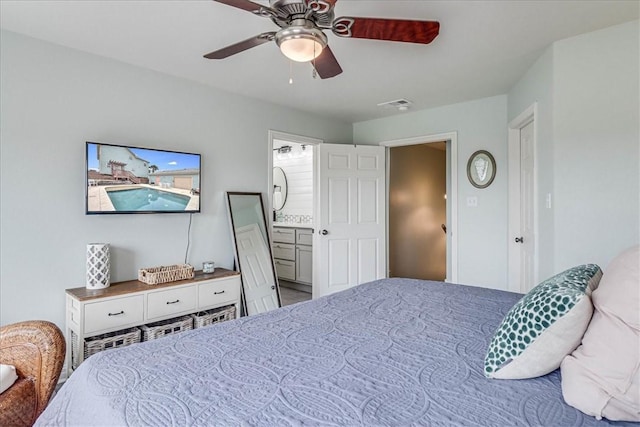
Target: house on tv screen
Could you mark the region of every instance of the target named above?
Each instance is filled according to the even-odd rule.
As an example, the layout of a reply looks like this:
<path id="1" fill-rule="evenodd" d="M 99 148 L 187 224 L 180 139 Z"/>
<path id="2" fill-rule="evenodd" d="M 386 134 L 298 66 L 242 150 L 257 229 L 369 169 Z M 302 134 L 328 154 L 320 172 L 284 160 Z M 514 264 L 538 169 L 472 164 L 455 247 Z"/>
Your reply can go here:
<path id="1" fill-rule="evenodd" d="M 103 145 L 97 145 L 97 155 L 99 163 L 99 174 L 104 176 L 106 175 L 115 180 L 139 184 L 145 184 L 149 183 L 149 161 L 138 157 L 129 148 L 125 147 Z"/>
<path id="2" fill-rule="evenodd" d="M 149 180 L 150 184 L 162 187 L 172 187 L 180 189 L 192 190 L 192 192 L 198 192 L 200 187 L 200 174 L 199 169 L 197 169 L 165 170 L 167 171 L 154 170 L 153 164 L 151 168 L 152 171 L 149 175 Z"/>

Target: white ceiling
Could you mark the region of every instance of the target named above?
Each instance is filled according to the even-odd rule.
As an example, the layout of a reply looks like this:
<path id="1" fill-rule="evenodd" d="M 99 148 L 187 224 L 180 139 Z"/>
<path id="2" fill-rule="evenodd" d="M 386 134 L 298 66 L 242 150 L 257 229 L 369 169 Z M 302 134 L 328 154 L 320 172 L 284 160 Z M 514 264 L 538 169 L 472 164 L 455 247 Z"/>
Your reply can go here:
<path id="1" fill-rule="evenodd" d="M 440 35 L 429 45 L 338 38 L 329 33 L 329 44 L 345 73 L 331 79 L 313 79 L 311 65 L 294 63 L 292 67 L 293 85 L 289 85 L 290 63 L 279 51 L 275 43 L 268 43 L 223 60 L 206 60 L 201 55 L 278 27 L 269 20 L 210 0 L 192 1 L 115 1 L 15 1 L 1 0 L 0 5 L 0 24 L 4 29 L 213 86 L 221 89 L 341 120 L 349 123 L 402 113 L 396 110 L 377 107 L 378 103 L 403 98 L 413 101 L 413 109 L 422 109 L 506 93 L 553 41 L 639 18 L 640 1 L 550 1 L 462 1 L 338 0 L 335 16 L 353 16 L 437 20 L 441 25 Z"/>

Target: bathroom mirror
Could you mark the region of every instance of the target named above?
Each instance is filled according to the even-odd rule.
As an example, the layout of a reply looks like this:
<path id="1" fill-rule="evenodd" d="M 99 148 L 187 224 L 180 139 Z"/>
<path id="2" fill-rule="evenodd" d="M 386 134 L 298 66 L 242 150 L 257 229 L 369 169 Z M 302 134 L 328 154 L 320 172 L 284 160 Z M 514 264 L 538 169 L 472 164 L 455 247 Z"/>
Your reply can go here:
<path id="1" fill-rule="evenodd" d="M 281 210 L 284 206 L 287 200 L 288 188 L 287 179 L 285 173 L 283 169 L 279 167 L 273 167 L 273 209 L 277 211 Z"/>
<path id="2" fill-rule="evenodd" d="M 235 259 L 241 273 L 242 283 L 242 301 L 245 314 L 252 315 L 272 310 L 281 307 L 279 288 L 275 272 L 261 193 L 227 192 L 228 207 L 232 233 L 232 237 L 235 247 Z"/>

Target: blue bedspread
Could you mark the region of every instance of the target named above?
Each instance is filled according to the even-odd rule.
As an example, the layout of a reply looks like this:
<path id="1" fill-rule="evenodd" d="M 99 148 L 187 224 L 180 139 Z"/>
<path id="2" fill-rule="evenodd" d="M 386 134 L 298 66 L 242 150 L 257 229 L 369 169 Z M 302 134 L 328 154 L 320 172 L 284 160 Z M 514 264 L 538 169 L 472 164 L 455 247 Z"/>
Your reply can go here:
<path id="1" fill-rule="evenodd" d="M 239 425 L 285 426 L 318 425 L 364 426 L 455 426 L 576 426 L 607 425 L 566 405 L 562 400 L 559 371 L 533 380 L 488 380 L 482 374 L 483 358 L 490 339 L 503 316 L 521 295 L 473 287 L 405 279 L 388 279 L 362 285 L 321 299 L 124 348 L 103 352 L 89 358 L 73 373 L 39 419 L 36 425 L 133 425 L 168 426 L 211 425 L 230 426 Z"/>

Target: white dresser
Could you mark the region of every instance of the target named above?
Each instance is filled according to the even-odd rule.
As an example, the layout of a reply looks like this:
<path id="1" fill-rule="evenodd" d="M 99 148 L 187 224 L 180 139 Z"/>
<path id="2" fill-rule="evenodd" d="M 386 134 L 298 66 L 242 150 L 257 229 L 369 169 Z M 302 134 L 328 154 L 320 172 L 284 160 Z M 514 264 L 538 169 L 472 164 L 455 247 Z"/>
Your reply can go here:
<path id="1" fill-rule="evenodd" d="M 313 229 L 309 228 L 287 227 L 274 226 L 273 231 L 273 252 L 274 260 L 278 277 L 282 279 L 307 285 L 312 285 L 312 249 Z"/>
<path id="2" fill-rule="evenodd" d="M 199 272 L 191 279 L 154 285 L 148 285 L 138 280 L 116 283 L 105 289 L 91 290 L 81 287 L 66 290 L 66 305 L 67 365 L 68 374 L 84 360 L 84 343 L 87 338 L 180 316 L 229 305 L 235 305 L 236 313 L 240 313 L 240 294 L 241 280 L 238 272 L 217 268 L 214 273 L 206 274 Z"/>

